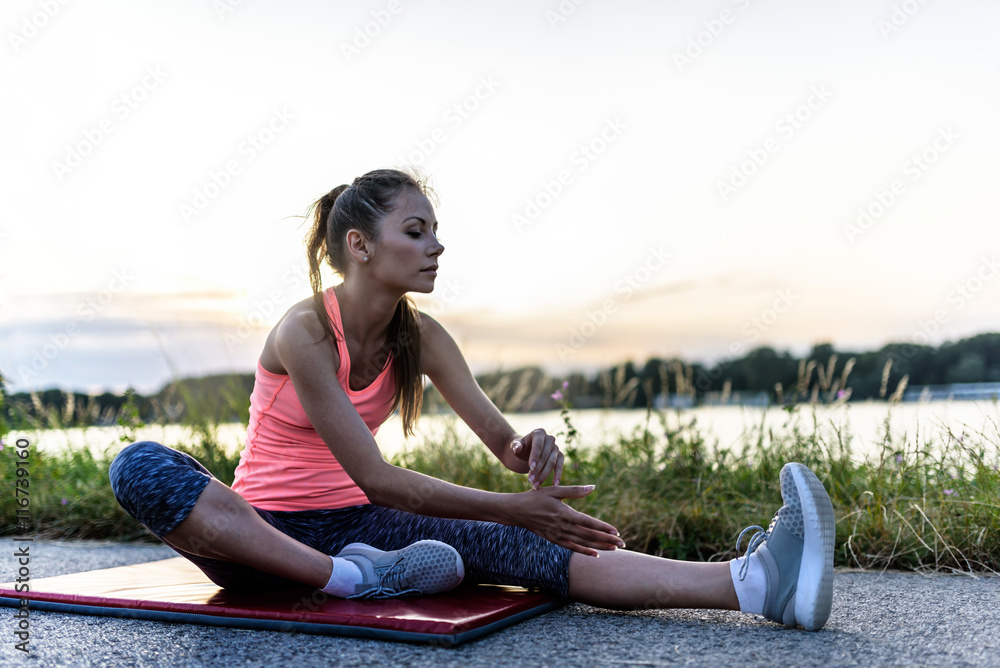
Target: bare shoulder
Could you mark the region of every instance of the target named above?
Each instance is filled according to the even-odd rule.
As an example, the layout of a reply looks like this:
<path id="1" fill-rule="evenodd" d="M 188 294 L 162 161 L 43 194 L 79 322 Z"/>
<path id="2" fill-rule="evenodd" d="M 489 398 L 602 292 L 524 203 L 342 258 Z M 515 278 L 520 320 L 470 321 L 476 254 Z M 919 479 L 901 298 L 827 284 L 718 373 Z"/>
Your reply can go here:
<path id="1" fill-rule="evenodd" d="M 310 337 L 316 340 L 323 338 L 325 330 L 315 310 L 312 297 L 300 301 L 292 306 L 278 322 L 274 330 L 281 339 L 289 339 L 300 344 Z"/>
<path id="2" fill-rule="evenodd" d="M 418 311 L 419 323 L 422 337 L 429 337 L 434 338 L 442 335 L 448 335 L 443 326 L 433 317 L 422 311 Z"/>
<path id="3" fill-rule="evenodd" d="M 455 341 L 447 331 L 437 320 L 423 312 L 419 312 L 421 336 L 421 364 L 423 373 L 433 378 L 437 372 L 448 368 L 457 363 L 463 363 L 464 359 Z"/>
<path id="4" fill-rule="evenodd" d="M 318 350 L 327 350 L 336 356 L 333 346 L 316 347 L 326 338 L 326 332 L 313 306 L 313 299 L 309 297 L 293 305 L 282 317 L 270 332 L 260 358 L 261 365 L 268 371 L 279 374 L 287 374 L 287 366 L 289 358 L 305 354 L 313 354 Z"/>
<path id="5" fill-rule="evenodd" d="M 438 321 L 424 312 L 418 312 L 421 342 L 421 353 L 429 353 L 433 351 L 444 343 L 453 342 L 452 337 Z"/>

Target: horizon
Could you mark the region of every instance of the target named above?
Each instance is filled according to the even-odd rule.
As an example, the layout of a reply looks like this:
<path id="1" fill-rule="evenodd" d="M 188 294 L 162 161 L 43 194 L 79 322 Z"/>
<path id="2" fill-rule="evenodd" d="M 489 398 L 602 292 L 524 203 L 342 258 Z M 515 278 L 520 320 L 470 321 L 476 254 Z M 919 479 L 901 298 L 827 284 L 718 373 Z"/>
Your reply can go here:
<path id="1" fill-rule="evenodd" d="M 0 201 L 0 365 L 10 389 L 158 387 L 173 378 L 253 370 L 267 332 L 290 305 L 309 296 L 301 214 L 317 196 L 375 167 L 418 167 L 432 179 L 444 251 L 434 294 L 416 296 L 417 304 L 451 331 L 474 371 L 532 365 L 548 369 L 593 368 L 654 357 L 709 361 L 760 345 L 801 352 L 822 341 L 849 350 L 877 349 L 893 341 L 934 345 L 1000 329 L 999 201 L 993 192 L 997 177 L 1000 45 L 992 33 L 1000 6 L 973 0 L 912 5 L 854 0 L 826 7 L 730 0 L 711 7 L 698 2 L 610 4 L 519 0 L 488 8 L 450 1 L 355 3 L 294 0 L 281 4 L 95 0 L 81 5 L 15 0 L 0 9 L 6 36 L 0 59 L 9 102 L 0 115 L 12 132 L 0 168 L 9 195 Z"/>
<path id="2" fill-rule="evenodd" d="M 531 368 L 539 369 L 547 376 L 554 379 L 566 378 L 577 373 L 591 380 L 601 371 L 617 368 L 625 364 L 632 364 L 639 370 L 648 362 L 655 359 L 665 362 L 678 361 L 687 366 L 700 366 L 708 371 L 720 364 L 724 364 L 744 358 L 751 352 L 762 349 L 771 349 L 779 356 L 788 355 L 801 361 L 809 359 L 808 355 L 816 346 L 829 345 L 835 355 L 860 355 L 876 353 L 890 346 L 903 346 L 913 343 L 904 341 L 889 341 L 875 348 L 863 349 L 853 349 L 838 347 L 836 343 L 828 341 L 816 341 L 798 352 L 790 348 L 782 348 L 763 344 L 745 349 L 739 355 L 723 354 L 711 359 L 688 359 L 677 357 L 662 358 L 654 355 L 639 359 L 623 359 L 603 365 L 594 365 L 575 367 L 546 366 L 542 364 L 531 364 L 503 367 L 474 368 L 473 372 L 476 376 L 497 373 L 508 373 Z M 8 390 L 9 394 L 34 393 L 56 391 L 94 397 L 107 393 L 121 397 L 129 388 L 143 396 L 149 396 L 164 390 L 171 383 L 234 375 L 254 376 L 255 369 L 207 372 L 196 375 L 172 377 L 158 384 L 145 387 L 126 386 L 93 388 L 80 388 L 56 386 Z M 936 349 L 980 336 L 1000 334 L 998 331 L 979 333 L 929 346 Z"/>

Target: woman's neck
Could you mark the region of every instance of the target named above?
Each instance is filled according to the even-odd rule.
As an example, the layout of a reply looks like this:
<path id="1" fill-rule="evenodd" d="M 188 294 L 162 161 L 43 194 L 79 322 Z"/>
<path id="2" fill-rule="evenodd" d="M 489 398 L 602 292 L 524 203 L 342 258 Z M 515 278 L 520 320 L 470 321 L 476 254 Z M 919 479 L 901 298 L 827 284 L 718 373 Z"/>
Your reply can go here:
<path id="1" fill-rule="evenodd" d="M 402 295 L 368 290 L 358 283 L 345 281 L 334 288 L 339 306 L 345 335 L 354 340 L 364 343 L 375 341 L 382 343 L 387 335 L 389 326 Z"/>

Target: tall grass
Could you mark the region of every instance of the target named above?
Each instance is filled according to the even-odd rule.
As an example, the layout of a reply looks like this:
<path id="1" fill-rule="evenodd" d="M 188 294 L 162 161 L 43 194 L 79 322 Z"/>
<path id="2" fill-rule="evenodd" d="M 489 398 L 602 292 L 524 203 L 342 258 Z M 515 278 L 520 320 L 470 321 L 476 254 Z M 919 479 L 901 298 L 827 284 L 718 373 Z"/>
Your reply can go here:
<path id="1" fill-rule="evenodd" d="M 564 484 L 596 484 L 595 492 L 572 505 L 617 527 L 630 549 L 678 559 L 718 560 L 735 557 L 734 540 L 743 527 L 757 524 L 766 527 L 781 502 L 778 474 L 785 462 L 798 461 L 812 468 L 828 488 L 837 518 L 836 565 L 846 567 L 925 571 L 1000 572 L 1000 432 L 994 422 L 992 432 L 956 435 L 945 428 L 933 435 L 897 435 L 888 430 L 888 415 L 877 456 L 859 460 L 844 426 L 820 423 L 814 413 L 791 409 L 784 427 L 778 431 L 750 430 L 739 450 L 716 447 L 709 435 L 681 413 L 651 413 L 645 426 L 598 447 L 568 450 Z M 526 482 L 502 468 L 481 446 L 463 442 L 453 430 L 436 442 L 429 442 L 393 458 L 394 462 L 458 484 L 501 491 L 524 491 Z"/>
<path id="2" fill-rule="evenodd" d="M 122 445 L 138 441 L 137 432 L 145 425 L 140 417 L 134 392 L 128 390 L 117 418 L 119 436 L 102 447 L 71 448 L 53 454 L 36 449 L 38 430 L 20 433 L 30 442 L 28 463 L 30 500 L 28 522 L 34 536 L 41 538 L 147 540 L 156 540 L 141 525 L 122 510 L 111 489 L 108 473 L 112 461 Z M 239 454 L 218 445 L 218 422 L 194 412 L 193 417 L 185 420 L 190 435 L 184 442 L 166 444 L 194 457 L 216 477 L 227 484 L 232 483 Z M 19 461 L 17 443 L 3 423 L 0 427 L 0 483 L 11 492 L 0 498 L 0 535 L 20 534 L 13 489 Z"/>
<path id="3" fill-rule="evenodd" d="M 761 426 L 748 430 L 740 446 L 721 449 L 711 434 L 682 412 L 649 412 L 644 426 L 594 447 L 567 446 L 563 484 L 596 484 L 595 492 L 571 505 L 616 525 L 630 549 L 678 559 L 719 560 L 735 556 L 734 541 L 740 530 L 753 524 L 766 526 L 781 503 L 778 474 L 784 462 L 799 461 L 813 469 L 829 491 L 837 519 L 836 565 L 869 569 L 899 569 L 919 571 L 1000 572 L 1000 430 L 995 422 L 983 433 L 956 433 L 943 426 L 905 435 L 891 432 L 887 416 L 875 456 L 859 457 L 846 425 L 822 424 L 809 407 L 786 408 L 785 425 L 774 430 Z M 38 537 L 141 539 L 150 535 L 120 509 L 109 488 L 107 470 L 121 443 L 110 443 L 104 448 L 73 449 L 54 454 L 31 450 L 31 526 Z M 526 491 L 526 480 L 504 469 L 481 444 L 465 441 L 454 428 L 391 458 L 393 463 L 462 485 L 505 492 Z M 202 419 L 190 425 L 191 435 L 185 444 L 168 444 L 190 453 L 222 481 L 230 484 L 239 455 L 219 445 L 214 421 Z M 0 499 L 3 535 L 16 533 L 13 487 L 17 459 L 10 434 L 0 455 L 0 480 L 9 492 Z M 136 410 L 123 410 L 119 419 L 119 441 L 131 442 L 141 424 Z M 564 405 L 565 432 L 573 433 L 572 412 Z"/>

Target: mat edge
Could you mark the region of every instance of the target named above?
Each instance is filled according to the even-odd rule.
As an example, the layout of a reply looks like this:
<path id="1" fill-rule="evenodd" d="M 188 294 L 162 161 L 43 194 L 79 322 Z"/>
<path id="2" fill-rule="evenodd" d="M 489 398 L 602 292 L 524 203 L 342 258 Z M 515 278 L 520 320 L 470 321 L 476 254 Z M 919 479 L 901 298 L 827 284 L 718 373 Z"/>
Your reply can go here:
<path id="1" fill-rule="evenodd" d="M 185 623 L 211 626 L 291 633 L 301 632 L 309 634 L 397 641 L 452 646 L 475 640 L 507 627 L 565 605 L 567 601 L 560 600 L 550 601 L 476 628 L 452 634 L 434 634 L 373 627 L 336 624 L 323 624 L 236 617 L 224 617 L 185 612 L 174 612 L 105 606 L 83 605 L 29 599 L 29 610 L 153 621 L 172 623 Z M 0 596 L 0 607 L 21 607 L 20 601 L 25 599 Z"/>

